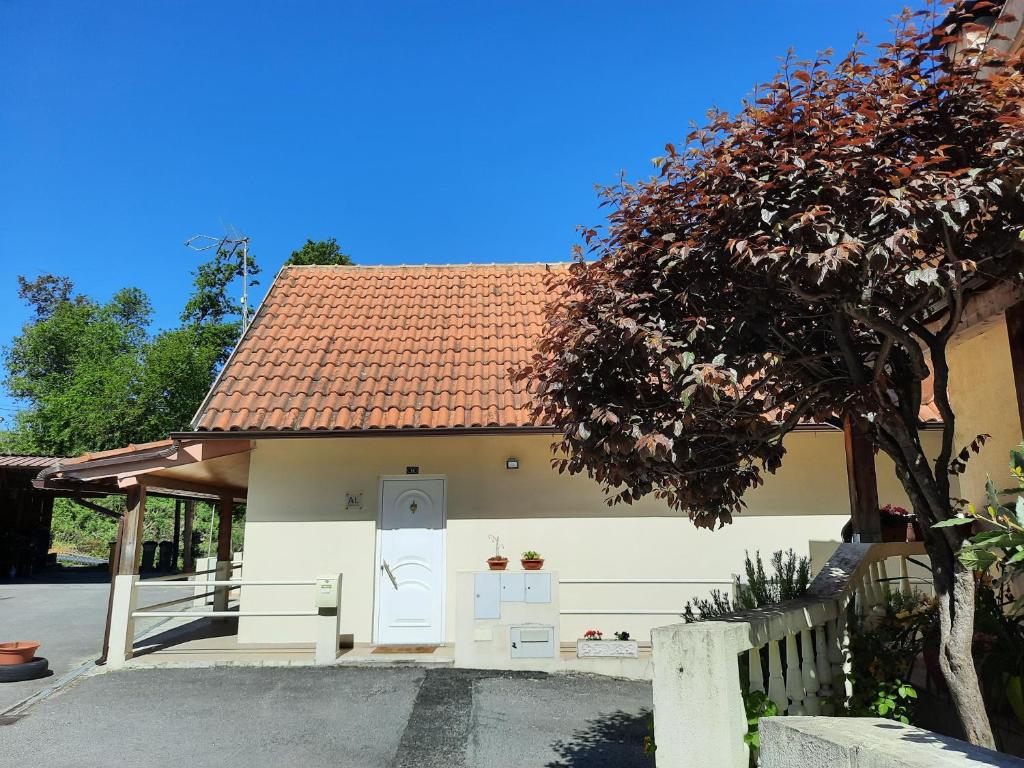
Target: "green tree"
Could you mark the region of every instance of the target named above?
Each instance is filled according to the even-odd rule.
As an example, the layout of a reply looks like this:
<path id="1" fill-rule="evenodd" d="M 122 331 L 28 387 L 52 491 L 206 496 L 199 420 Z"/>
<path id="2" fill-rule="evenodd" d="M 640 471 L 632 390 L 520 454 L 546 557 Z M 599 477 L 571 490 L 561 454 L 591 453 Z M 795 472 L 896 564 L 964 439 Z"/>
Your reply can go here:
<path id="1" fill-rule="evenodd" d="M 45 276 L 34 283 L 22 282 L 21 296 L 28 301 L 36 316 L 13 342 L 6 355 L 7 370 L 6 385 L 12 396 L 26 402 L 28 407 L 16 414 L 13 447 L 20 452 L 68 455 L 120 446 L 138 438 L 134 430 L 140 412 L 136 388 L 141 375 L 151 309 L 148 300 L 138 289 L 130 288 L 118 292 L 105 305 L 73 293 L 70 280 Z M 26 290 L 25 286 L 38 286 L 43 283 L 59 290 Z"/>
<path id="2" fill-rule="evenodd" d="M 834 65 L 826 54 L 807 62 L 787 57 L 779 74 L 735 115 L 717 112 L 679 148 L 669 144 L 657 178 L 605 191 L 611 222 L 605 232 L 583 232 L 596 260 L 582 259 L 551 278 L 564 289 L 563 301 L 553 303 L 538 355 L 520 374 L 537 385 L 537 420 L 562 428 L 560 470 L 594 476 L 617 502 L 655 495 L 708 529 L 723 525 L 743 509 L 745 494 L 783 463 L 786 437 L 806 421 L 839 425 L 845 415 L 865 424 L 879 449 L 891 459 L 925 535 L 940 618 L 939 663 L 969 742 L 991 747 L 994 743 L 972 656 L 976 577 L 956 556 L 967 533 L 961 525 L 937 525 L 955 517 L 949 478 L 958 471 L 956 421 L 949 390 L 949 346 L 971 299 L 996 282 L 1020 283 L 1024 211 L 1024 59 L 996 59 L 976 48 L 951 61 L 932 33 L 941 19 L 929 18 L 922 29 L 908 10 L 899 19 L 895 36 L 874 58 L 858 47 Z M 919 410 L 927 388 L 943 418 L 938 457 L 924 451 Z M 975 6 L 958 3 L 945 24 L 954 30 Z"/>
<path id="3" fill-rule="evenodd" d="M 182 325 L 196 327 L 203 326 L 208 327 L 220 325 L 231 339 L 231 343 L 237 340 L 240 330 L 241 305 L 230 297 L 230 289 L 246 270 L 243 260 L 248 259 L 247 269 L 250 287 L 259 284 L 254 278 L 261 270 L 252 254 L 244 254 L 242 248 L 237 243 L 230 246 L 223 244 L 218 248 L 213 259 L 200 265 L 194 273 L 193 291 L 181 314 Z"/>
<path id="4" fill-rule="evenodd" d="M 295 265 L 350 265 L 354 263 L 349 256 L 342 252 L 334 237 L 325 240 L 315 241 L 309 238 L 299 250 L 293 251 L 284 266 Z"/>

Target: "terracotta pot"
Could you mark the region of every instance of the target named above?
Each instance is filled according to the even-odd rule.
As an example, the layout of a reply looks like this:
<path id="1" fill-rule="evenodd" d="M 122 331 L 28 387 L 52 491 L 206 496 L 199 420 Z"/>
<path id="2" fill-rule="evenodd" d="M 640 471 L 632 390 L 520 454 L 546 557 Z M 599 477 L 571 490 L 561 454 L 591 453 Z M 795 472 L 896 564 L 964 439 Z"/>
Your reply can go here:
<path id="1" fill-rule="evenodd" d="M 489 558 L 487 561 L 490 570 L 495 571 L 503 571 L 506 569 L 508 562 L 507 558 Z"/>
<path id="2" fill-rule="evenodd" d="M 40 643 L 33 641 L 17 641 L 13 642 L 0 643 L 0 665 L 9 665 L 22 664 L 32 660 L 36 651 L 39 647 Z"/>
<path id="3" fill-rule="evenodd" d="M 923 540 L 919 524 L 916 520 L 882 520 L 881 525 L 882 542 L 914 542 Z"/>
<path id="4" fill-rule="evenodd" d="M 543 558 L 538 559 L 522 559 L 521 564 L 524 570 L 541 570 L 545 562 Z"/>

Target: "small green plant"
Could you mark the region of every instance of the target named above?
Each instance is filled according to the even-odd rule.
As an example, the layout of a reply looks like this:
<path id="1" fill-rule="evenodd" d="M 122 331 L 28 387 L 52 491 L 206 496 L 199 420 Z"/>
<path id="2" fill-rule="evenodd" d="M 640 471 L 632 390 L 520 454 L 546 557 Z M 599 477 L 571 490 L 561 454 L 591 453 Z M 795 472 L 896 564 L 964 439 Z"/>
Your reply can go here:
<path id="1" fill-rule="evenodd" d="M 654 724 L 653 715 L 648 718 L 647 729 L 648 727 L 648 734 L 643 737 L 642 746 L 642 750 L 644 754 L 650 757 L 654 757 L 657 749 L 654 736 Z"/>
<path id="2" fill-rule="evenodd" d="M 505 560 L 501 553 L 501 541 L 499 536 L 493 535 L 489 535 L 489 539 L 494 543 L 495 547 L 495 552 L 493 556 L 488 560 Z"/>
<path id="3" fill-rule="evenodd" d="M 522 559 L 527 560 L 537 560 L 541 559 L 541 555 L 536 551 L 532 550 L 528 550 L 522 553 Z"/>
<path id="4" fill-rule="evenodd" d="M 791 549 L 786 551 L 775 551 L 770 558 L 772 572 L 769 576 L 759 552 L 755 552 L 752 560 L 749 552 L 745 553 L 745 568 L 747 583 L 738 586 L 735 604 L 723 590 L 712 590 L 708 598 L 698 598 L 685 604 L 682 616 L 685 622 L 689 623 L 721 616 L 739 610 L 747 610 L 767 605 L 774 605 L 784 601 L 804 596 L 810 583 L 810 562 L 808 558 L 799 556 Z"/>
<path id="5" fill-rule="evenodd" d="M 748 729 L 743 738 L 743 742 L 755 750 L 759 750 L 760 746 L 759 727 L 760 718 L 777 716 L 779 712 L 778 705 L 773 701 L 763 691 L 752 691 L 743 695 Z"/>
<path id="6" fill-rule="evenodd" d="M 879 683 L 874 693 L 874 697 L 868 705 L 866 712 L 854 712 L 855 716 L 872 715 L 901 722 L 905 724 L 910 724 L 913 705 L 918 696 L 916 688 L 897 679 L 893 681 L 887 681 Z"/>
<path id="7" fill-rule="evenodd" d="M 983 571 L 995 565 L 1000 566 L 999 580 L 1008 582 L 1024 571 L 1024 442 L 1019 448 L 1011 451 L 1010 472 L 1016 483 L 1016 487 L 1002 490 L 997 489 L 990 477 L 986 484 L 987 505 L 984 512 L 979 512 L 973 504 L 967 504 L 963 516 L 938 522 L 932 527 L 939 528 L 973 524 L 979 520 L 986 529 L 967 538 L 957 555 L 965 566 L 977 571 Z M 1000 497 L 1010 495 L 1017 496 L 1013 504 L 1002 504 Z"/>
<path id="8" fill-rule="evenodd" d="M 626 641 L 630 640 L 630 636 L 629 632 L 625 631 L 618 631 L 613 633 L 616 639 L 622 641 Z"/>

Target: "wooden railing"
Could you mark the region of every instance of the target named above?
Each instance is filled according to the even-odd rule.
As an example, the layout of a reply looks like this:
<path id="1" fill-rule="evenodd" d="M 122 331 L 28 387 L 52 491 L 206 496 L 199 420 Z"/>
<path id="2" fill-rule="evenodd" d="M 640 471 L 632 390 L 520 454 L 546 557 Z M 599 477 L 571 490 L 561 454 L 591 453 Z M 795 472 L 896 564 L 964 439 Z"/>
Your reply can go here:
<path id="1" fill-rule="evenodd" d="M 653 631 L 656 760 L 660 768 L 694 765 L 745 768 L 750 756 L 742 739 L 746 726 L 740 676 L 740 657 L 747 659 L 749 689 L 764 692 L 778 706 L 780 714 L 803 715 L 827 714 L 838 686 L 844 686 L 844 698 L 849 696 L 847 677 L 850 662 L 847 612 L 850 602 L 869 628 L 872 614 L 885 602 L 887 592 L 896 589 L 909 593 L 912 588 L 907 558 L 925 554 L 921 543 L 841 544 L 811 584 L 806 596 L 774 606 L 736 613 L 701 622 L 658 628 Z"/>

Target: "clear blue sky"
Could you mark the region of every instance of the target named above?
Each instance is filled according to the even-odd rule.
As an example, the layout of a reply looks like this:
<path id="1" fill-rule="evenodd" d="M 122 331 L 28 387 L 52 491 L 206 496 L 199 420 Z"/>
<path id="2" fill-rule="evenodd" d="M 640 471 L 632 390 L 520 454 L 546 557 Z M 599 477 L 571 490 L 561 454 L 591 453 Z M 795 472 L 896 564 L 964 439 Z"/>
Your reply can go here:
<path id="1" fill-rule="evenodd" d="M 16 297 L 16 274 L 69 274 L 80 291 L 102 299 L 126 284 L 141 287 L 154 301 L 156 327 L 173 325 L 190 288 L 190 271 L 201 258 L 181 245 L 192 233 L 220 233 L 227 222 L 248 234 L 267 278 L 304 239 L 334 236 L 359 264 L 566 260 L 576 239 L 575 226 L 602 222 L 593 185 L 651 173 L 650 160 L 714 105 L 733 109 L 755 82 L 768 79 L 788 45 L 807 55 L 826 47 L 846 50 L 860 29 L 876 40 L 885 35 L 885 20 L 904 4 L 896 0 L 861 0 L 853 3 L 789 0 L 634 2 L 457 2 L 244 2 L 0 0 L 0 343 L 6 344 L 28 316 Z"/>

